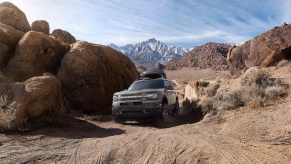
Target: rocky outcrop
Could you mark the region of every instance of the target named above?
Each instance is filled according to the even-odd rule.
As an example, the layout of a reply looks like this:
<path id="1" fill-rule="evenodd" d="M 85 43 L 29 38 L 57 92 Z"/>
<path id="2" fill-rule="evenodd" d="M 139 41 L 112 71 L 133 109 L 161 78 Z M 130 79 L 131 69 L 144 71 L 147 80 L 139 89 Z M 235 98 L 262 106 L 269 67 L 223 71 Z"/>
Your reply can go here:
<path id="1" fill-rule="evenodd" d="M 281 60 L 285 58 L 286 59 L 291 59 L 291 25 L 286 24 L 279 27 L 275 27 L 275 28 L 252 39 L 237 47 L 233 47 L 228 54 L 228 61 L 233 73 L 235 72 L 239 74 L 240 70 L 244 70 L 253 66 L 269 66 L 273 65 L 277 63 Z"/>
<path id="2" fill-rule="evenodd" d="M 16 46 L 16 49 L 13 57 L 10 59 L 4 72 L 6 75 L 16 81 L 24 81 L 34 76 L 38 76 L 44 74 L 42 73 L 49 72 L 55 74 L 57 73 L 60 64 L 63 57 L 65 53 L 69 51 L 69 45 L 64 44 L 40 32 L 31 31 L 26 33 Z"/>
<path id="3" fill-rule="evenodd" d="M 198 69 L 202 69 L 211 68 L 214 70 L 227 70 L 228 68 L 226 60 L 226 57 L 228 50 L 231 46 L 226 44 L 218 43 L 207 43 L 207 44 L 197 47 L 190 51 L 189 53 L 182 57 L 182 59 L 177 61 L 171 61 L 167 64 L 165 69 L 168 70 L 173 70 L 180 69 L 184 67 L 193 67 Z"/>
<path id="4" fill-rule="evenodd" d="M 49 35 L 50 30 L 49 23 L 47 21 L 43 20 L 36 20 L 38 21 L 34 21 L 31 26 L 31 29 L 34 31 L 41 32 L 47 35 Z"/>
<path id="5" fill-rule="evenodd" d="M 51 34 L 53 36 L 58 40 L 68 44 L 72 44 L 76 42 L 76 41 L 75 37 L 68 32 L 64 30 L 58 29 L 54 30 Z"/>
<path id="6" fill-rule="evenodd" d="M 25 14 L 17 7 L 13 4 L 9 2 L 4 2 L 0 4 L 0 23 L 5 24 L 14 28 L 20 31 L 26 32 L 30 30 L 30 26 L 27 19 Z"/>
<path id="7" fill-rule="evenodd" d="M 63 103 L 61 95 L 61 84 L 55 76 L 48 74 L 38 77 L 34 77 L 22 83 L 7 83 L 9 84 L 0 83 L 0 130 L 16 130 L 28 119 L 32 119 L 44 116 L 54 117 L 54 118 L 63 116 L 65 112 L 64 113 Z"/>
<path id="8" fill-rule="evenodd" d="M 24 33 L 4 24 L 0 24 L 0 69 L 1 69 L 6 66 L 9 59 L 11 58 L 17 44 L 22 37 L 23 37 Z"/>
<path id="9" fill-rule="evenodd" d="M 111 105 L 112 101 L 112 96 L 114 92 L 126 89 L 134 80 L 138 78 L 138 73 L 134 64 L 130 60 L 130 59 L 121 53 L 109 47 L 94 44 L 83 41 L 79 41 L 73 45 L 73 47 L 63 58 L 57 77 L 61 81 L 63 89 L 63 93 L 66 100 L 66 106 L 88 112 L 97 112 Z"/>

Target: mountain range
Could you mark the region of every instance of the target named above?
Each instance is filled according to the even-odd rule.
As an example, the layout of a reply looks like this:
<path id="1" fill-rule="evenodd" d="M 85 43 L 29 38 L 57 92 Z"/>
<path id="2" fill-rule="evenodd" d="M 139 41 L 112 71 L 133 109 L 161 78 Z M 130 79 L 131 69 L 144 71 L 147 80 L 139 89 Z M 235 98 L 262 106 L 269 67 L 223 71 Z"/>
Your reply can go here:
<path id="1" fill-rule="evenodd" d="M 134 45 L 133 44 L 129 44 L 120 47 L 112 43 L 107 46 L 109 46 L 114 49 L 121 52 L 126 55 L 138 66 L 142 66 L 151 67 L 156 63 L 160 63 L 165 64 L 170 61 L 177 61 L 181 59 L 185 54 L 189 52 L 189 49 L 181 47 L 182 46 L 169 46 L 159 41 L 154 38 L 149 39 L 149 40 L 138 43 Z"/>

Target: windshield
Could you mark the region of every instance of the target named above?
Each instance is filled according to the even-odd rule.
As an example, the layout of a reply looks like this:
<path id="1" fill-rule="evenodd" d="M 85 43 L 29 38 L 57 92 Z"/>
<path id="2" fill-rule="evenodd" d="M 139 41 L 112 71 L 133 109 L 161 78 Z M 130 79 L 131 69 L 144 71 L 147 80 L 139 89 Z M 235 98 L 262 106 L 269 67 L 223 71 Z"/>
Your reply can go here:
<path id="1" fill-rule="evenodd" d="M 141 81 L 137 81 L 132 84 L 129 88 L 128 90 L 136 90 L 151 89 L 155 89 L 164 88 L 164 84 L 163 80 L 143 80 Z"/>

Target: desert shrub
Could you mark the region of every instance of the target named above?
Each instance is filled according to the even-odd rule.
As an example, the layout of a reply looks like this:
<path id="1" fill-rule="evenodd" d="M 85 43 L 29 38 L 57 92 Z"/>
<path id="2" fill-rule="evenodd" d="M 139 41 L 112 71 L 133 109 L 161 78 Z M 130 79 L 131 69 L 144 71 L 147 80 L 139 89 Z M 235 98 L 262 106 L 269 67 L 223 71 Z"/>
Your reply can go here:
<path id="1" fill-rule="evenodd" d="M 205 90 L 206 96 L 211 97 L 215 96 L 217 92 L 218 88 L 219 90 L 220 84 L 216 83 L 213 83 L 209 85 Z"/>
<path id="2" fill-rule="evenodd" d="M 242 75 L 240 79 L 242 87 L 243 86 L 250 86 L 254 84 L 263 85 L 268 85 L 268 84 L 273 82 L 271 81 L 270 80 L 270 75 L 267 71 L 254 67 L 249 69 L 248 69 L 245 74 Z"/>
<path id="3" fill-rule="evenodd" d="M 265 70 L 260 69 L 256 68 L 251 68 L 238 79 L 240 83 L 231 84 L 231 82 L 235 82 L 235 80 L 228 83 L 219 85 L 214 83 L 210 85 L 205 89 L 206 93 L 205 97 L 201 100 L 200 104 L 203 112 L 211 112 L 214 114 L 221 110 L 227 110 L 236 109 L 243 106 L 248 106 L 252 108 L 261 107 L 268 101 L 277 99 L 286 95 L 288 86 L 285 85 L 280 79 L 272 78 L 269 73 Z"/>
<path id="4" fill-rule="evenodd" d="M 283 96 L 285 93 L 286 95 L 286 90 L 283 86 L 279 85 L 273 85 L 275 86 L 270 86 L 265 89 L 265 94 L 267 98 L 272 99 L 274 100 L 279 98 Z"/>
<path id="5" fill-rule="evenodd" d="M 226 109 L 235 109 L 239 107 L 244 106 L 245 104 L 242 94 L 243 91 L 241 90 L 231 90 L 228 92 L 224 94 L 226 95 L 224 95 L 222 100 L 221 107 L 219 108 Z"/>
<path id="6" fill-rule="evenodd" d="M 214 110 L 213 102 L 214 103 L 213 101 L 215 100 L 213 98 L 205 97 L 206 98 L 202 99 L 200 103 L 202 112 L 205 113 L 210 112 Z"/>

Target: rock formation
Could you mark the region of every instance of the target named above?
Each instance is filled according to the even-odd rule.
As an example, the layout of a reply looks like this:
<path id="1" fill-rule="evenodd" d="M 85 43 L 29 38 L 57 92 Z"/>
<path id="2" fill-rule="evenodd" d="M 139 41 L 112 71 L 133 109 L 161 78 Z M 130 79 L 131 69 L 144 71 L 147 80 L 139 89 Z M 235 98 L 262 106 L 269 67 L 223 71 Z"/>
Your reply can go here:
<path id="1" fill-rule="evenodd" d="M 42 73 L 49 72 L 55 74 L 57 73 L 60 64 L 63 57 L 65 53 L 69 51 L 69 45 L 64 44 L 40 32 L 30 31 L 24 35 L 17 45 L 14 55 L 10 60 L 7 65 L 5 72 L 7 76 L 17 81 L 23 81 L 34 76 L 38 76 L 44 74 Z"/>
<path id="2" fill-rule="evenodd" d="M 200 69 L 212 68 L 214 70 L 227 70 L 228 68 L 226 60 L 226 57 L 228 50 L 231 46 L 226 44 L 218 43 L 207 43 L 207 44 L 197 47 L 190 51 L 189 53 L 182 57 L 182 59 L 177 61 L 171 61 L 167 64 L 165 69 L 168 70 L 173 70 L 180 69 L 184 67 L 192 67 Z"/>
<path id="3" fill-rule="evenodd" d="M 1 69 L 6 66 L 9 59 L 11 58 L 17 44 L 22 37 L 23 37 L 24 33 L 4 24 L 0 24 L 0 69 Z"/>
<path id="4" fill-rule="evenodd" d="M 75 37 L 68 32 L 64 30 L 58 29 L 54 30 L 51 34 L 53 36 L 58 40 L 68 44 L 72 44 L 76 42 L 76 41 Z"/>
<path id="5" fill-rule="evenodd" d="M 54 30 L 49 36 L 49 23 L 44 20 L 37 20 L 32 23 L 32 31 L 29 31 L 30 27 L 24 13 L 14 5 L 8 2 L 0 3 L 0 130 L 17 130 L 26 120 L 30 120 L 44 116 L 56 117 L 64 115 L 63 100 L 64 96 L 67 107 L 95 112 L 110 106 L 113 93 L 127 88 L 134 80 L 138 78 L 138 73 L 135 66 L 128 57 L 117 51 L 108 47 L 89 43 L 82 41 L 75 43 L 76 39 L 68 32 L 60 29 Z M 58 78 L 54 77 L 57 73 Z M 60 92 L 63 88 L 63 94 Z"/>
<path id="6" fill-rule="evenodd" d="M 17 7 L 13 4 L 9 2 L 4 2 L 0 4 L 0 23 L 5 24 L 14 28 L 20 31 L 26 32 L 30 30 L 30 26 L 27 19 L 25 14 Z"/>
<path id="7" fill-rule="evenodd" d="M 112 96 L 114 92 L 126 89 L 134 80 L 138 78 L 138 73 L 134 64 L 129 59 L 129 58 L 117 51 L 109 47 L 94 44 L 83 41 L 79 41 L 73 45 L 73 47 L 63 58 L 57 77 L 61 81 L 65 98 L 69 103 L 70 107 L 88 112 L 99 111 L 103 108 L 111 106 L 112 101 Z"/>
<path id="8" fill-rule="evenodd" d="M 254 38 L 246 42 L 240 46 L 232 48 L 228 55 L 228 59 L 232 72 L 240 72 L 240 70 L 244 70 L 253 66 L 269 66 L 273 65 L 277 63 L 281 60 L 285 58 L 286 59 L 291 59 L 291 25 L 282 25 L 284 26 L 277 27 Z"/>
<path id="9" fill-rule="evenodd" d="M 43 20 L 36 20 L 38 21 L 34 21 L 31 26 L 31 29 L 34 31 L 41 32 L 47 35 L 49 35 L 50 30 L 49 23 L 47 21 Z"/>
<path id="10" fill-rule="evenodd" d="M 55 76 L 48 74 L 38 77 L 34 77 L 24 82 L 20 83 L 0 83 L 0 130 L 16 130 L 28 119 L 36 118 L 41 116 L 62 117 L 65 113 L 64 111 L 62 98 L 61 93 L 61 84 Z"/>

